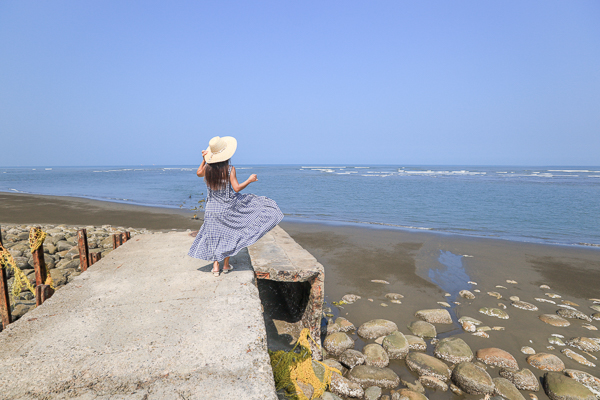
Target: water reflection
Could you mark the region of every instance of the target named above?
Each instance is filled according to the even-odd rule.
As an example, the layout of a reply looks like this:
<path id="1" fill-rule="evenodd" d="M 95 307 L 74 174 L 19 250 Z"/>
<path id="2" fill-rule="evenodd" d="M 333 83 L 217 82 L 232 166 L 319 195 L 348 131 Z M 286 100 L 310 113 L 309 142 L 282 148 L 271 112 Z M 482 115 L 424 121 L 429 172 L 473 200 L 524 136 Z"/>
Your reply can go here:
<path id="1" fill-rule="evenodd" d="M 439 263 L 443 265 L 445 268 L 437 269 L 429 269 L 428 276 L 431 282 L 435 284 L 443 290 L 451 295 L 447 300 L 453 306 L 455 305 L 452 302 L 458 298 L 458 294 L 460 290 L 471 288 L 471 284 L 467 284 L 471 279 L 464 269 L 463 262 L 463 255 L 456 255 L 449 251 L 440 250 L 440 255 L 438 258 Z"/>

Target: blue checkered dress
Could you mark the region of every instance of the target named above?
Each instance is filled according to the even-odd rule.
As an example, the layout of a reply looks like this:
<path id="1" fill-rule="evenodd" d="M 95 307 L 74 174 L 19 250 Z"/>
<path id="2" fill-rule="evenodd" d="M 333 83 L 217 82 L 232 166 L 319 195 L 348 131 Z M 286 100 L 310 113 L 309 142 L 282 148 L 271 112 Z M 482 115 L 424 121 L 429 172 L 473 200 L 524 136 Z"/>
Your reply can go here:
<path id="1" fill-rule="evenodd" d="M 229 181 L 224 189 L 214 190 L 207 187 L 208 193 L 204 216 L 204 222 L 187 254 L 192 257 L 210 261 L 221 261 L 225 258 L 236 254 L 242 249 L 253 244 L 274 227 L 283 219 L 283 214 L 275 202 L 267 197 L 250 194 L 235 193 Z"/>

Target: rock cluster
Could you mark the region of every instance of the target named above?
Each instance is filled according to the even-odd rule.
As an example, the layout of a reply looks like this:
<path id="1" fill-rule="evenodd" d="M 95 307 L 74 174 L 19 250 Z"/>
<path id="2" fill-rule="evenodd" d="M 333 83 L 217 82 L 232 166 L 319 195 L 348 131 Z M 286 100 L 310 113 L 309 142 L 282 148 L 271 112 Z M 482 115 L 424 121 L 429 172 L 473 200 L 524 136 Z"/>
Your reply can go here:
<path id="1" fill-rule="evenodd" d="M 471 350 L 473 343 L 484 341 L 504 330 L 503 326 L 490 325 L 493 320 L 509 318 L 509 314 L 522 313 L 541 329 L 562 329 L 573 325 L 592 330 L 596 327 L 583 322 L 592 319 L 578 308 L 578 303 L 564 299 L 558 294 L 550 293 L 543 297 L 531 297 L 548 308 L 554 306 L 556 312 L 552 314 L 530 314 L 539 310 L 538 306 L 526 301 L 524 293 L 516 296 L 506 292 L 490 291 L 488 296 L 475 296 L 471 291 L 463 290 L 455 294 L 467 299 L 469 308 L 479 310 L 481 320 L 465 315 L 460 316 L 458 322 L 465 333 L 479 337 L 470 345 L 461 337 L 455 335 L 438 339 L 438 330 L 446 334 L 453 329 L 441 325 L 452 324 L 461 305 L 456 301 L 434 301 L 445 308 L 424 309 L 414 312 L 414 319 L 406 321 L 392 321 L 384 319 L 375 319 L 365 322 L 356 329 L 352 323 L 343 317 L 329 322 L 324 346 L 329 351 L 327 365 L 338 366 L 343 375 L 337 375 L 331 386 L 332 392 L 345 398 L 426 400 L 432 392 L 448 392 L 442 396 L 484 396 L 493 400 L 504 398 L 510 400 L 539 399 L 532 393 L 526 396 L 521 391 L 537 392 L 541 389 L 540 381 L 547 396 L 552 400 L 592 400 L 593 396 L 600 398 L 600 378 L 583 371 L 566 369 L 566 365 L 577 363 L 593 369 L 596 365 L 585 357 L 597 358 L 591 353 L 600 352 L 600 338 L 579 336 L 570 338 L 555 332 L 542 342 L 532 340 L 520 344 L 521 352 L 514 355 L 498 347 L 480 346 Z M 406 306 L 406 298 L 396 293 L 387 293 L 385 299 Z M 329 344 L 336 338 L 343 338 L 345 343 L 341 352 Z M 416 378 L 410 379 L 408 373 L 400 374 L 398 365 L 405 365 Z M 598 299 L 589 309 L 596 311 L 600 303 Z M 497 284 L 494 290 L 512 290 Z M 486 293 L 483 288 L 472 290 L 476 293 Z M 516 281 L 506 281 L 516 286 Z M 518 365 L 526 363 L 528 368 Z M 476 306 L 471 303 L 485 303 Z M 554 346 L 562 347 L 560 352 Z"/>
<path id="2" fill-rule="evenodd" d="M 17 266 L 26 276 L 29 281 L 35 286 L 35 275 L 33 259 L 28 241 L 30 228 L 39 226 L 47 235 L 43 243 L 45 264 L 54 286 L 57 290 L 70 282 L 81 273 L 79 256 L 77 230 L 85 228 L 87 232 L 88 245 L 90 253 L 99 252 L 104 257 L 113 249 L 112 234 L 127 231 L 133 236 L 142 233 L 149 233 L 149 231 L 122 227 L 113 227 L 109 225 L 97 226 L 35 225 L 2 225 L 2 236 L 4 247 L 11 253 Z M 25 289 L 18 298 L 10 301 L 13 321 L 18 319 L 35 306 L 34 295 Z M 8 284 L 11 289 L 15 278 L 9 269 L 8 274 Z"/>

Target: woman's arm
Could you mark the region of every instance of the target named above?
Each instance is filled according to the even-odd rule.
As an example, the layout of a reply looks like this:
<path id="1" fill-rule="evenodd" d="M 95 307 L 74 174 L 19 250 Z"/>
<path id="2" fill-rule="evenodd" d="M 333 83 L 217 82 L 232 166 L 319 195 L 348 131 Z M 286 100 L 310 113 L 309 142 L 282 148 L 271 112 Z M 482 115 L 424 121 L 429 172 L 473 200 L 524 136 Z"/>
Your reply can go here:
<path id="1" fill-rule="evenodd" d="M 246 181 L 241 184 L 239 184 L 236 176 L 236 172 L 235 167 L 232 167 L 230 178 L 231 185 L 235 192 L 238 192 L 242 190 L 248 186 L 251 182 L 253 182 L 257 181 L 257 176 L 256 174 L 252 174 Z"/>
<path id="2" fill-rule="evenodd" d="M 203 160 L 197 171 L 197 176 L 200 177 L 204 177 L 205 173 L 206 163 L 204 159 L 204 158 L 207 153 L 206 149 L 202 151 Z"/>

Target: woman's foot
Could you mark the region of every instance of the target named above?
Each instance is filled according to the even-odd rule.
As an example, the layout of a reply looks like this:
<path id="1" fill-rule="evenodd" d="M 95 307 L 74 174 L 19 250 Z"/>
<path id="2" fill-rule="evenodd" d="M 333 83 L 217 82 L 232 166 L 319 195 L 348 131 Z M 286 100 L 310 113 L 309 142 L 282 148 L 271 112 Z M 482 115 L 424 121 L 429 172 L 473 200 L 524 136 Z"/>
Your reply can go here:
<path id="1" fill-rule="evenodd" d="M 232 265 L 228 265 L 226 268 L 224 265 L 223 270 L 223 272 L 224 274 L 229 272 L 233 270 L 234 270 L 234 266 Z"/>
<path id="2" fill-rule="evenodd" d="M 213 263 L 213 268 L 212 270 L 213 276 L 218 277 L 220 275 L 219 266 L 218 262 L 214 262 L 216 263 Z"/>

